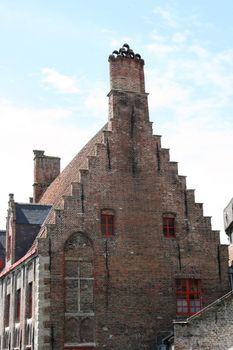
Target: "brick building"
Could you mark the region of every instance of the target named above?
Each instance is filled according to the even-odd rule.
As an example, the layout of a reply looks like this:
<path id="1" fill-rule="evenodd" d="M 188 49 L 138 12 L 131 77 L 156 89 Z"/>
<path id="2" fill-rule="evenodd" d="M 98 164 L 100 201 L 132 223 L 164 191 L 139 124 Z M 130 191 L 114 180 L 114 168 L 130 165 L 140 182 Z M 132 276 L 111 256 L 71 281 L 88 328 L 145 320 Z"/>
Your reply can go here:
<path id="1" fill-rule="evenodd" d="M 144 81 L 144 60 L 126 45 L 109 56 L 110 74 L 109 113 L 107 124 L 97 133 L 60 174 L 59 158 L 46 156 L 43 151 L 34 151 L 34 190 L 33 203 L 18 206 L 25 217 L 19 230 L 19 216 L 15 215 L 14 197 L 10 197 L 7 225 L 6 267 L 1 274 L 0 305 L 0 328 L 1 350 L 9 349 L 106 350 L 149 350 L 156 349 L 173 330 L 173 320 L 187 318 L 229 291 L 227 246 L 220 244 L 219 232 L 211 229 L 210 217 L 203 216 L 202 204 L 195 202 L 194 191 L 186 189 L 186 178 L 178 174 L 177 163 L 169 160 L 169 150 L 161 147 L 160 136 L 152 134 L 152 124 L 149 120 L 147 96 Z M 30 231 L 30 224 L 36 226 L 35 230 Z M 28 237 L 30 244 L 26 243 Z"/>

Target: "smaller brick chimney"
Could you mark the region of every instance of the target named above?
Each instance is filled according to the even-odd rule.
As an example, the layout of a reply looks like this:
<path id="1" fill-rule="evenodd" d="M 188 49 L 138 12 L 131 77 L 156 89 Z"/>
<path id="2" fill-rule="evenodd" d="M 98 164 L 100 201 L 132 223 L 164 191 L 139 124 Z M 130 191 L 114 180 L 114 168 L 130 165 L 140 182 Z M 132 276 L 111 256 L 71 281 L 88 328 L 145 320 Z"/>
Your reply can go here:
<path id="1" fill-rule="evenodd" d="M 60 173 L 60 159 L 59 157 L 55 157 L 49 156 L 44 155 L 44 151 L 40 150 L 34 150 L 34 173 L 33 196 L 33 202 L 36 203 L 38 202 L 48 187 Z"/>

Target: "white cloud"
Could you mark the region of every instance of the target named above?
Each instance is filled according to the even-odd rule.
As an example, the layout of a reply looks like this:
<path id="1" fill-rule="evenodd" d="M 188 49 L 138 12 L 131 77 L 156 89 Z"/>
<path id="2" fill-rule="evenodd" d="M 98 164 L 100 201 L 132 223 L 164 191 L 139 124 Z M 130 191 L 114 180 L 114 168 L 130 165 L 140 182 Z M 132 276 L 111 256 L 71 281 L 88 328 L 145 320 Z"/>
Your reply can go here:
<path id="1" fill-rule="evenodd" d="M 171 53 L 177 50 L 175 46 L 167 45 L 169 44 L 157 43 L 152 43 L 145 45 L 146 50 L 147 49 L 150 54 L 161 55 L 165 55 L 169 53 Z"/>
<path id="2" fill-rule="evenodd" d="M 194 53 L 200 58 L 202 58 L 207 59 L 208 55 L 208 51 L 199 45 L 191 45 L 189 48 L 190 51 Z"/>
<path id="3" fill-rule="evenodd" d="M 81 125 L 77 122 L 74 123 L 74 115 L 70 109 L 62 108 L 44 108 L 23 107 L 12 103 L 4 98 L 0 99 L 1 132 L 0 143 L 0 158 L 3 166 L 1 170 L 0 205 L 0 210 L 1 214 L 0 221 L 0 229 L 4 229 L 8 198 L 9 193 L 15 193 L 15 200 L 21 202 L 28 202 L 28 198 L 32 196 L 33 172 L 33 149 L 38 149 L 45 150 L 45 154 L 60 157 L 62 166 L 66 165 L 79 150 L 97 131 L 97 127 L 94 122 L 89 124 L 88 128 Z"/>
<path id="4" fill-rule="evenodd" d="M 107 116 L 107 112 L 108 102 L 106 97 L 106 93 L 105 86 L 101 83 L 96 83 L 89 91 L 87 95 L 84 100 L 84 106 L 87 114 L 98 118 L 102 118 Z"/>
<path id="5" fill-rule="evenodd" d="M 60 73 L 58 72 L 54 69 L 46 67 L 42 69 L 43 79 L 42 77 L 42 82 L 47 86 L 51 86 L 60 92 L 64 93 L 75 94 L 79 93 L 81 91 L 80 90 L 77 85 L 77 80 L 73 77 L 68 76 Z"/>
<path id="6" fill-rule="evenodd" d="M 113 34 L 114 33 L 112 29 L 106 28 L 102 28 L 100 31 L 105 34 Z"/>
<path id="7" fill-rule="evenodd" d="M 187 35 L 186 33 L 178 32 L 176 34 L 175 32 L 172 36 L 171 40 L 176 43 L 182 43 L 186 41 L 187 39 Z"/>
<path id="8" fill-rule="evenodd" d="M 175 28 L 177 25 L 177 23 L 174 15 L 171 10 L 167 8 L 161 7 L 157 6 L 159 7 L 154 8 L 153 11 L 154 14 L 158 14 L 161 18 L 165 24 L 173 28 Z"/>
<path id="9" fill-rule="evenodd" d="M 152 97 L 150 100 L 150 107 L 166 107 L 170 106 L 172 109 L 177 103 L 181 103 L 187 99 L 188 91 L 185 87 L 181 84 L 171 79 L 165 77 L 161 77 L 160 75 L 155 73 L 152 71 L 147 71 L 148 76 L 150 76 L 149 81 L 147 85 L 147 90 L 151 92 Z"/>

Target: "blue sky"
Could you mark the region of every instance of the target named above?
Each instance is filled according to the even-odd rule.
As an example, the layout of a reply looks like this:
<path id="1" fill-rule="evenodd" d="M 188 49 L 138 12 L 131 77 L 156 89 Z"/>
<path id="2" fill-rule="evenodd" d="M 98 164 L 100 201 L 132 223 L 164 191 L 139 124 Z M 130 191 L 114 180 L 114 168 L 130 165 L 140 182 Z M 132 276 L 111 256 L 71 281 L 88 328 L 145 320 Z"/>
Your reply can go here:
<path id="1" fill-rule="evenodd" d="M 145 59 L 146 89 L 149 94 L 150 119 L 154 122 L 154 133 L 163 135 L 162 146 L 171 149 L 171 159 L 179 162 L 179 173 L 187 176 L 188 188 L 196 188 L 196 201 L 204 203 L 205 214 L 212 216 L 213 229 L 223 230 L 222 211 L 233 195 L 232 175 L 233 123 L 233 2 L 229 0 L 218 1 L 214 0 L 123 1 L 33 0 L 0 0 L 0 119 L 1 123 L 0 142 L 1 171 L 0 192 L 0 228 L 4 228 L 9 193 L 15 193 L 15 201 L 26 202 L 32 194 L 33 172 L 33 149 L 44 149 L 48 155 L 61 156 L 63 168 L 85 143 L 107 120 L 107 95 L 109 91 L 108 72 L 108 55 L 126 42 Z"/>

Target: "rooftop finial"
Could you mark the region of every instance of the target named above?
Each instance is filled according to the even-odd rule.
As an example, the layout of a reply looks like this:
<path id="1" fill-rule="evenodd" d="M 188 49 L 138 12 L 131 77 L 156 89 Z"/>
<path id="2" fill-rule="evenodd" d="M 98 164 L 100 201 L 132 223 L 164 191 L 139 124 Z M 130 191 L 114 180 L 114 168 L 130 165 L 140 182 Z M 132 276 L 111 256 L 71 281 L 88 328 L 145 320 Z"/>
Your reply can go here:
<path id="1" fill-rule="evenodd" d="M 127 57 L 129 58 L 144 61 L 141 58 L 140 54 L 136 53 L 136 55 L 134 52 L 126 42 L 118 51 L 116 50 L 115 49 L 109 57 L 109 59 L 115 59 L 119 57 Z"/>
<path id="2" fill-rule="evenodd" d="M 11 193 L 9 195 L 9 202 L 10 202 L 14 201 L 14 195 L 15 194 Z"/>

